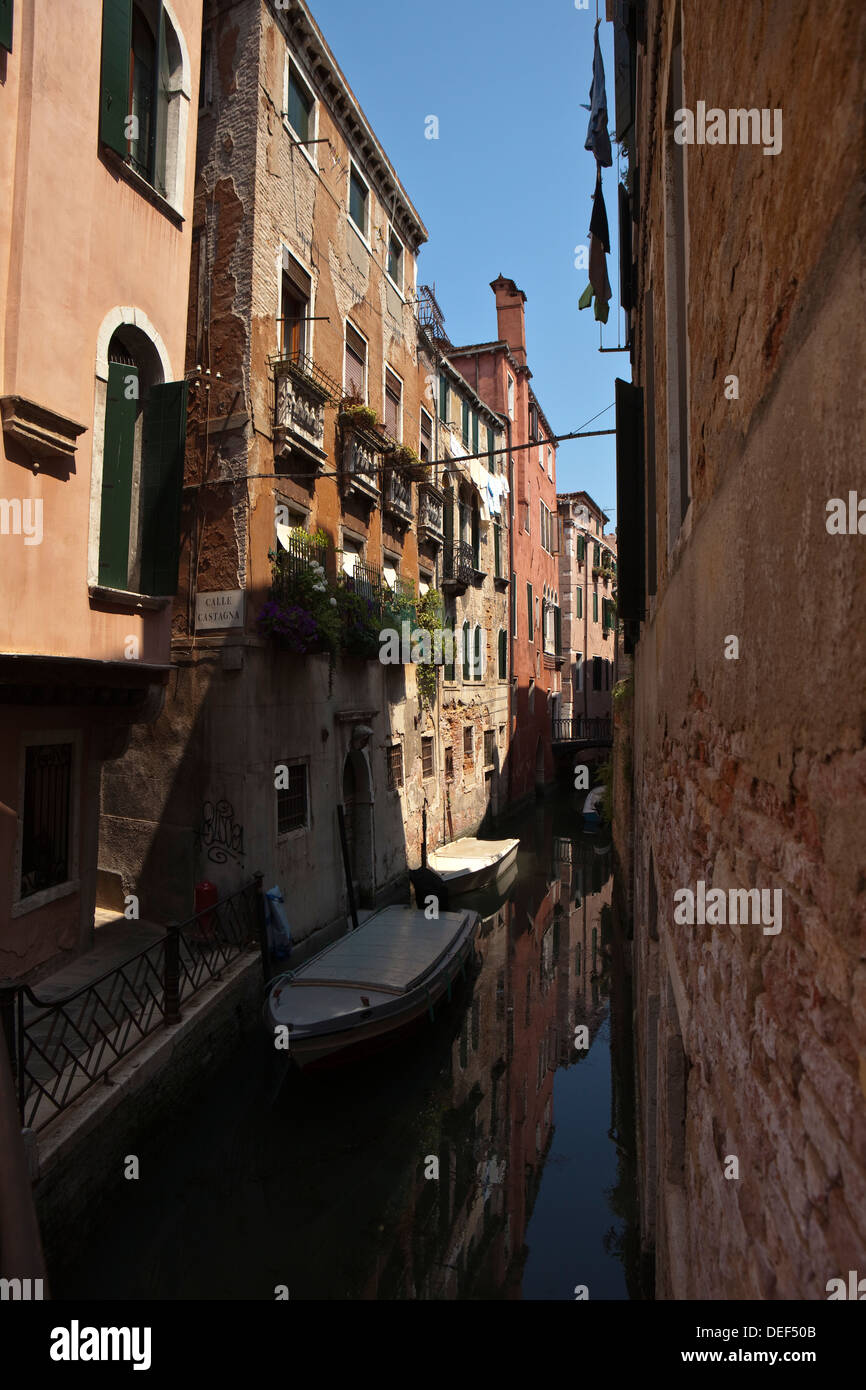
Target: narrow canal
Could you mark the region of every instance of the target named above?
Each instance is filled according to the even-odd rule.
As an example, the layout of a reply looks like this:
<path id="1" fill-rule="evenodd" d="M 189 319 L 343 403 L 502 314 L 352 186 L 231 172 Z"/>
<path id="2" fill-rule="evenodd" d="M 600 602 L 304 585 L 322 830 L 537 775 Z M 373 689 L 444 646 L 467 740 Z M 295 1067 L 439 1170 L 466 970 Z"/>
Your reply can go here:
<path id="1" fill-rule="evenodd" d="M 290 1074 L 263 1036 L 254 1035 L 209 1078 L 168 1132 L 140 1151 L 140 1177 L 110 1196 L 85 1244 L 70 1231 L 66 1268 L 51 1270 L 54 1298 L 269 1300 L 282 1285 L 291 1299 L 624 1299 L 638 1296 L 629 978 L 614 908 L 609 832 L 583 834 L 576 800 L 549 800 L 500 832 L 521 836 L 517 876 L 504 897 L 480 899 L 479 969 L 429 1027 L 373 1059 L 329 1072 Z"/>

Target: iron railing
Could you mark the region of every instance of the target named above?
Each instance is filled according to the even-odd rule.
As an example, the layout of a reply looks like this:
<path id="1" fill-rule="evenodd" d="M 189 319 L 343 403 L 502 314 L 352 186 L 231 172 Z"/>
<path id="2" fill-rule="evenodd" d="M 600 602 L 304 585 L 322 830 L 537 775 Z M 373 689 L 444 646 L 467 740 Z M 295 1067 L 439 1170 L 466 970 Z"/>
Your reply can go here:
<path id="1" fill-rule="evenodd" d="M 280 541 L 274 556 L 272 583 L 272 592 L 275 599 L 283 597 L 282 590 L 294 577 L 310 568 L 315 564 L 325 568 L 328 546 L 326 541 L 319 541 L 301 531 L 290 531 L 286 542 Z"/>
<path id="2" fill-rule="evenodd" d="M 610 717 L 592 717 L 578 716 L 571 719 L 552 719 L 552 742 L 610 740 L 612 736 Z"/>
<path id="3" fill-rule="evenodd" d="M 445 580 L 465 585 L 471 584 L 474 576 L 473 550 L 470 543 L 460 541 L 445 549 L 443 560 L 445 565 L 443 571 Z"/>
<path id="4" fill-rule="evenodd" d="M 0 1010 L 15 1079 L 18 1107 L 23 1127 L 40 1130 L 100 1080 L 108 1080 L 110 1070 L 159 1027 L 179 1022 L 183 1005 L 249 948 L 263 945 L 263 903 L 260 874 L 246 886 L 183 923 L 172 924 L 164 937 L 69 996 L 54 1001 L 42 1000 L 27 984 L 0 989 Z"/>
<path id="5" fill-rule="evenodd" d="M 331 403 L 338 403 L 343 392 L 337 381 L 308 354 L 301 351 L 280 353 L 270 358 L 276 376 L 287 374 L 293 377 L 303 385 L 307 385 L 313 388 Z"/>

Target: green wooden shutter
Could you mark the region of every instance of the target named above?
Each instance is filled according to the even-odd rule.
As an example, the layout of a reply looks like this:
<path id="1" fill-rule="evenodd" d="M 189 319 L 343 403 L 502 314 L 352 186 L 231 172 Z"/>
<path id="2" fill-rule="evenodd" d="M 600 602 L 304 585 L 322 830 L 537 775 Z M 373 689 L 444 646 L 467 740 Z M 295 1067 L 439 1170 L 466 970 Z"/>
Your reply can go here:
<path id="1" fill-rule="evenodd" d="M 439 413 L 441 421 L 448 422 L 448 381 L 444 374 L 440 374 L 439 381 Z"/>
<path id="2" fill-rule="evenodd" d="M 476 624 L 474 638 L 474 679 L 479 682 L 482 678 L 481 661 L 481 647 L 482 631 L 480 626 Z"/>
<path id="3" fill-rule="evenodd" d="M 467 620 L 463 625 L 462 630 L 462 657 L 463 681 L 469 681 L 470 677 L 471 654 L 470 645 L 470 626 Z"/>
<path id="4" fill-rule="evenodd" d="M 501 572 L 501 551 L 500 528 L 499 524 L 495 523 L 493 528 L 494 542 L 494 575 L 498 578 Z"/>
<path id="5" fill-rule="evenodd" d="M 12 49 L 13 17 L 13 0 L 0 0 L 0 46 L 11 53 Z"/>
<path id="6" fill-rule="evenodd" d="M 132 0 L 103 0 L 100 102 L 100 140 L 125 159 L 128 151 L 125 127 L 129 103 Z"/>
<path id="7" fill-rule="evenodd" d="M 472 412 L 472 449 L 475 454 L 479 454 L 479 418 L 477 412 Z"/>
<path id="8" fill-rule="evenodd" d="M 576 616 L 579 620 L 583 615 L 583 592 L 581 587 L 577 587 L 576 592 Z"/>
<path id="9" fill-rule="evenodd" d="M 106 399 L 98 572 L 99 583 L 106 587 L 127 591 L 129 580 L 129 546 L 135 427 L 138 410 L 138 370 L 136 366 L 110 362 Z"/>
<path id="10" fill-rule="evenodd" d="M 479 513 L 477 505 L 472 507 L 471 516 L 471 537 L 472 559 L 473 566 L 476 571 L 480 571 L 480 528 Z"/>
<path id="11" fill-rule="evenodd" d="M 501 628 L 498 638 L 498 655 L 499 665 L 498 674 L 500 679 L 505 679 L 507 676 L 507 635 L 505 630 Z"/>
<path id="12" fill-rule="evenodd" d="M 578 537 L 577 544 L 577 558 L 578 562 L 583 563 L 585 556 L 585 539 L 582 535 Z"/>
<path id="13" fill-rule="evenodd" d="M 517 576 L 515 572 L 512 572 L 510 598 L 512 614 L 512 638 L 518 637 L 518 619 L 516 591 L 517 585 Z"/>
<path id="14" fill-rule="evenodd" d="M 562 648 L 561 631 L 561 611 L 558 606 L 554 606 L 554 627 L 555 653 L 557 656 L 561 655 Z"/>
<path id="15" fill-rule="evenodd" d="M 468 447 L 469 441 L 469 428 L 470 412 L 468 402 L 465 400 L 462 401 L 462 438 L 464 445 Z"/>
<path id="16" fill-rule="evenodd" d="M 487 436 L 488 462 L 488 468 L 491 473 L 496 472 L 496 460 L 494 452 L 495 448 L 495 434 L 492 427 L 488 425 Z"/>
<path id="17" fill-rule="evenodd" d="M 593 621 L 598 621 L 598 594 L 594 590 L 593 595 Z"/>
<path id="18" fill-rule="evenodd" d="M 140 494 L 142 548 L 140 589 L 142 593 L 154 596 L 174 595 L 176 591 L 179 553 L 180 506 L 183 472 L 186 425 L 187 383 L 181 380 L 152 387 L 144 408 Z"/>

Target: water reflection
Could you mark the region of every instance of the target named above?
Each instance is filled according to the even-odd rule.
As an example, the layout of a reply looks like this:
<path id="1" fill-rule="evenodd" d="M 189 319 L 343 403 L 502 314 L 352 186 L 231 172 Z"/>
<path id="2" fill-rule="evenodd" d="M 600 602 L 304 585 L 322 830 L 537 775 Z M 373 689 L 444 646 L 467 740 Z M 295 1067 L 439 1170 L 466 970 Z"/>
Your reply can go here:
<path id="1" fill-rule="evenodd" d="M 517 874 L 504 899 L 480 898 L 479 971 L 436 1020 L 414 1039 L 358 1066 L 283 1078 L 272 1052 L 256 1037 L 217 1075 L 166 1140 L 141 1159 L 152 1180 L 111 1210 L 76 1265 L 54 1268 L 57 1297 L 192 1298 L 273 1298 L 276 1285 L 287 1285 L 292 1299 L 572 1299 L 576 1285 L 587 1285 L 590 1298 L 635 1296 L 629 979 L 613 913 L 610 843 L 578 832 L 573 806 L 548 803 L 506 832 L 521 835 Z M 589 1048 L 575 1050 L 575 1028 L 587 1027 Z"/>

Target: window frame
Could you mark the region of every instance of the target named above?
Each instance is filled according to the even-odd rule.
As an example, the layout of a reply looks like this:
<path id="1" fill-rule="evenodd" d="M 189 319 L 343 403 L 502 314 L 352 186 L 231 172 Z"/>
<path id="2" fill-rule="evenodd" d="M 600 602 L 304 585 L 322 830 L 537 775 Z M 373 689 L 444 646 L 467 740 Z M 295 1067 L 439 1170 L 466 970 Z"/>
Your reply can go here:
<path id="1" fill-rule="evenodd" d="M 385 273 L 389 282 L 405 303 L 405 283 L 406 249 L 405 244 L 397 232 L 393 223 L 389 222 L 385 248 Z M 390 270 L 391 248 L 392 239 L 398 243 L 400 248 L 400 283 L 395 279 Z"/>
<path id="2" fill-rule="evenodd" d="M 423 462 L 429 461 L 429 456 L 432 456 L 433 450 L 434 426 L 434 418 L 425 407 L 419 406 L 419 433 L 418 437 L 419 441 L 418 449 L 419 455 Z M 424 442 L 423 423 L 425 419 L 429 420 L 430 427 L 429 432 L 429 455 L 426 459 L 424 453 Z"/>
<path id="3" fill-rule="evenodd" d="M 401 791 L 405 788 L 405 767 L 402 741 L 397 738 L 385 744 L 386 756 L 386 786 L 388 791 L 399 796 Z M 396 783 L 393 774 L 394 754 L 399 753 L 399 765 L 400 779 L 399 784 Z"/>
<path id="4" fill-rule="evenodd" d="M 80 809 L 82 785 L 82 729 L 68 729 L 34 729 L 22 731 L 19 738 L 18 787 L 18 809 L 15 846 L 14 870 L 10 916 L 14 919 L 24 916 L 62 897 L 81 891 L 79 844 L 81 830 Z M 28 747 L 51 744 L 72 744 L 72 764 L 70 782 L 67 877 L 63 882 L 22 897 L 21 891 L 24 839 L 24 814 L 26 790 L 26 751 Z"/>
<path id="5" fill-rule="evenodd" d="M 382 391 L 383 413 L 383 428 L 387 432 L 387 414 L 388 378 L 390 374 L 399 385 L 400 390 L 399 394 L 397 420 L 398 431 L 395 436 L 388 436 L 395 438 L 397 443 L 403 443 L 405 385 L 403 379 L 387 361 L 383 366 L 383 386 Z"/>
<path id="6" fill-rule="evenodd" d="M 315 172 L 319 174 L 319 165 L 316 155 L 307 148 L 307 144 L 314 144 L 318 137 L 319 121 L 319 102 L 311 82 L 287 44 L 286 44 L 283 86 L 283 108 L 282 117 L 284 128 L 294 137 L 294 147 L 300 149 L 305 156 Z M 296 130 L 289 118 L 289 98 L 292 68 L 298 76 L 300 88 L 305 88 L 313 106 L 309 118 L 310 132 L 305 143 L 300 131 Z"/>
<path id="7" fill-rule="evenodd" d="M 347 196 L 346 209 L 348 221 L 362 239 L 367 249 L 372 253 L 372 248 L 369 237 L 370 233 L 371 211 L 371 187 L 361 172 L 355 160 L 350 157 L 347 181 Z M 366 195 L 364 204 L 366 227 L 362 230 L 355 220 L 351 211 L 351 195 L 353 174 L 366 190 Z"/>
<path id="8" fill-rule="evenodd" d="M 279 800 L 281 792 L 286 793 L 290 788 L 275 788 L 274 816 L 275 844 L 280 845 L 291 839 L 299 837 L 309 831 L 312 823 L 310 789 L 311 791 L 310 765 L 308 757 L 298 756 L 291 758 L 275 758 L 275 766 L 286 766 L 291 776 L 291 771 L 300 767 L 304 772 L 304 807 L 305 817 L 303 825 L 296 825 L 284 830 L 279 829 Z"/>
<path id="9" fill-rule="evenodd" d="M 364 385 L 363 404 L 369 404 L 369 340 L 348 316 L 344 319 L 343 390 L 345 395 L 347 390 L 346 354 L 349 349 L 348 338 L 346 331 L 347 327 L 352 329 L 363 342 L 365 350 L 364 367 Z"/>

